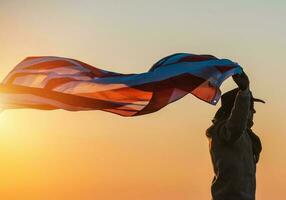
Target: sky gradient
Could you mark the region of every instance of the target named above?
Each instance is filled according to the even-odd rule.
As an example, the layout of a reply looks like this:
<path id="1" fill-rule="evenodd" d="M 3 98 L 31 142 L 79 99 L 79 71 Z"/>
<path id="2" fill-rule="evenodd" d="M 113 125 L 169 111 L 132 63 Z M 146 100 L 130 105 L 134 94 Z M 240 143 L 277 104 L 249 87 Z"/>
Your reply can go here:
<path id="1" fill-rule="evenodd" d="M 137 73 L 147 71 L 151 65 L 163 57 L 178 52 L 201 54 L 212 54 L 221 58 L 228 58 L 241 64 L 251 80 L 251 89 L 256 97 L 264 99 L 267 104 L 257 104 L 253 130 L 260 136 L 263 146 L 260 162 L 257 167 L 257 200 L 285 199 L 286 171 L 286 129 L 283 125 L 286 120 L 285 60 L 286 42 L 285 38 L 286 30 L 286 2 L 281 0 L 267 1 L 202 1 L 180 0 L 168 2 L 162 0 L 152 1 L 140 1 L 132 0 L 116 1 L 106 0 L 60 1 L 0 0 L 0 75 L 1 81 L 13 67 L 27 56 L 61 56 L 77 59 L 103 69 L 125 73 Z M 210 187 L 213 174 L 205 131 L 211 124 L 211 120 L 220 104 L 212 106 L 189 95 L 155 113 L 140 117 L 126 118 L 100 111 L 77 112 L 24 110 L 7 110 L 0 114 L 0 199 L 13 200 L 27 199 L 32 200 L 92 200 L 180 200 L 195 199 L 206 200 L 210 199 Z M 231 77 L 223 85 L 221 89 L 225 92 L 235 87 Z"/>

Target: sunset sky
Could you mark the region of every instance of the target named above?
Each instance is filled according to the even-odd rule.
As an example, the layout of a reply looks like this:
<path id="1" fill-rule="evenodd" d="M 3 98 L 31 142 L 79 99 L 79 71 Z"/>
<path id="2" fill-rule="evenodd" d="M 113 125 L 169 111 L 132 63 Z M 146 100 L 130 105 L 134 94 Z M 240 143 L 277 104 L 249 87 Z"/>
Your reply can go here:
<path id="1" fill-rule="evenodd" d="M 27 56 L 60 56 L 77 59 L 103 69 L 124 73 L 138 73 L 147 71 L 153 63 L 170 54 L 181 52 L 200 54 L 212 54 L 220 58 L 227 58 L 241 64 L 251 80 L 251 89 L 255 97 L 264 99 L 267 104 L 257 104 L 253 130 L 260 136 L 263 146 L 260 162 L 257 167 L 257 200 L 285 199 L 286 175 L 286 115 L 286 78 L 285 54 L 286 50 L 286 2 L 282 0 L 250 0 L 230 1 L 224 0 L 210 1 L 178 0 L 174 1 L 152 0 L 83 0 L 79 1 L 63 0 L 38 1 L 26 0 L 0 0 L 0 75 L 1 81 L 13 67 Z M 0 114 L 0 199 L 7 200 L 170 200 L 211 200 L 210 189 L 213 174 L 205 131 L 211 124 L 211 120 L 220 104 L 212 106 L 190 95 L 152 114 L 131 118 L 126 118 L 100 111 L 72 112 L 59 110 L 55 111 L 24 110 L 6 110 Z M 228 91 L 236 86 L 230 77 L 222 86 L 222 92 Z"/>

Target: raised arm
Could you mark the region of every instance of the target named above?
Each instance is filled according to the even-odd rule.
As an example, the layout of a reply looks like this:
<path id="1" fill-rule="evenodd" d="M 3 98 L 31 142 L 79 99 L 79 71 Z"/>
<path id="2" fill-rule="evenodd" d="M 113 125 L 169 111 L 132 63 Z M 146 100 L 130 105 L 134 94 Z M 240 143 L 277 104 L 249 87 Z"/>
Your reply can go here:
<path id="1" fill-rule="evenodd" d="M 233 80 L 236 82 L 240 89 L 237 94 L 235 100 L 234 104 L 232 108 L 231 113 L 229 117 L 225 122 L 225 123 L 221 128 L 220 132 L 220 136 L 227 142 L 229 143 L 233 143 L 243 134 L 247 127 L 248 117 L 250 110 L 250 102 L 251 96 L 249 88 L 249 80 L 246 74 L 243 72 L 242 74 L 236 75 L 233 76 Z"/>
<path id="2" fill-rule="evenodd" d="M 248 119 L 250 104 L 250 93 L 249 89 L 247 89 L 242 91 L 242 90 L 238 92 L 236 97 L 235 102 L 230 115 L 225 124 L 225 129 L 227 136 L 227 141 L 231 143 L 235 142 L 239 137 L 243 134 L 247 127 L 247 123 Z"/>

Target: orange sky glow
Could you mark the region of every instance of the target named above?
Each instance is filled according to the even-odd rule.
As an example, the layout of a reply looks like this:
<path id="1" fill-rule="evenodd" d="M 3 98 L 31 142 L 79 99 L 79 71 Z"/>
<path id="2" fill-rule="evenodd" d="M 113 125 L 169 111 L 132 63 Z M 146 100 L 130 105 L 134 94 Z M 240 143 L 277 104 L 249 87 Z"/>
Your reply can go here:
<path id="1" fill-rule="evenodd" d="M 284 25 L 285 19 L 286 3 L 278 0 L 267 3 L 259 0 L 231 2 L 225 0 L 215 1 L 190 1 L 180 0 L 167 3 L 163 0 L 153 1 L 118 1 L 108 0 L 88 1 L 37 1 L 5 0 L 0 2 L 0 75 L 1 81 L 15 65 L 28 56 L 61 56 L 77 59 L 103 69 L 125 73 L 137 73 L 146 71 L 159 59 L 170 54 L 181 52 L 200 54 L 212 54 L 221 58 L 228 58 L 241 64 L 251 80 L 251 90 L 255 96 L 265 100 L 267 104 L 257 104 L 253 130 L 260 136 L 263 146 L 260 162 L 257 167 L 257 200 L 285 199 L 286 171 L 286 129 L 284 125 L 286 109 L 284 103 L 286 99 L 284 55 L 286 48 L 286 29 Z M 54 111 L 24 110 L 6 110 L 0 114 L 0 200 L 92 200 L 182 200 L 193 199 L 206 200 L 211 199 L 210 187 L 213 174 L 205 131 L 211 124 L 211 119 L 220 105 L 213 106 L 199 100 L 190 94 L 182 99 L 153 114 L 131 118 L 126 118 L 102 111 L 71 112 L 59 110 Z M 222 93 L 235 87 L 231 78 L 223 83 Z"/>

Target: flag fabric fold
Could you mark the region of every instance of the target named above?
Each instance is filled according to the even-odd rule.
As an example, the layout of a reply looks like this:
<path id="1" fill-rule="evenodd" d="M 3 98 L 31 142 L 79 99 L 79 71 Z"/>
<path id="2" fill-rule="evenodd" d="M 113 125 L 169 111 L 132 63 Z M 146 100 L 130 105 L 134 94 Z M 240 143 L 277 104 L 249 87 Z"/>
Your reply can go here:
<path id="1" fill-rule="evenodd" d="M 237 73 L 241 73 L 242 69 L 239 64 L 227 59 L 219 59 L 211 55 L 199 55 L 184 53 L 178 53 L 165 57 L 154 64 L 148 72 L 136 74 L 124 74 L 103 70 L 77 60 L 68 58 L 47 56 L 37 57 L 28 57 L 18 64 L 8 75 L 0 85 L 0 99 L 2 109 L 31 108 L 36 109 L 47 110 L 62 109 L 71 111 L 100 110 L 118 114 L 122 116 L 136 116 L 154 112 L 190 93 L 202 100 L 211 104 L 216 105 L 220 98 L 221 92 L 219 88 L 224 80 Z"/>

